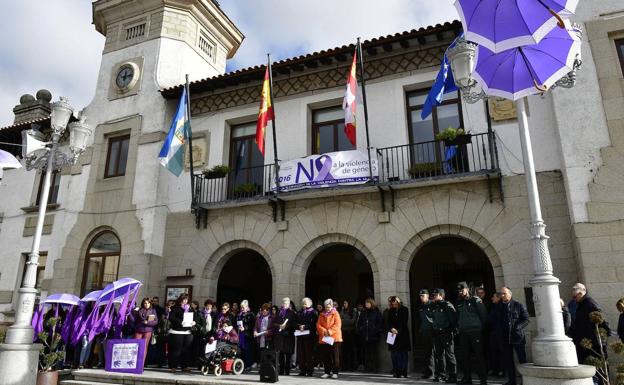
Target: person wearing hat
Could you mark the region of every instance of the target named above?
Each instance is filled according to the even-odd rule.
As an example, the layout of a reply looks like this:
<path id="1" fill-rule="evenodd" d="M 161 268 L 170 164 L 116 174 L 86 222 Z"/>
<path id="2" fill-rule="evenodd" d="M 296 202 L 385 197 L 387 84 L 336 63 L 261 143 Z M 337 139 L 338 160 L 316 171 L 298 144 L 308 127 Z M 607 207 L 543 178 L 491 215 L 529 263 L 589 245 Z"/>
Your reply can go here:
<path id="1" fill-rule="evenodd" d="M 453 339 L 456 328 L 456 311 L 452 304 L 444 300 L 445 290 L 438 288 L 433 290 L 433 326 L 434 364 L 434 382 L 446 381 L 448 383 L 455 383 L 457 379 L 456 376 L 456 363 L 454 351 L 454 343 Z"/>
<path id="2" fill-rule="evenodd" d="M 429 291 L 426 289 L 421 289 L 419 295 L 420 305 L 418 310 L 420 324 L 419 329 L 421 339 L 424 351 L 423 363 L 424 371 L 421 377 L 423 379 L 427 379 L 433 375 L 434 362 L 433 359 L 433 304 L 430 300 L 429 295 Z"/>
<path id="3" fill-rule="evenodd" d="M 458 317 L 458 326 L 460 350 L 460 366 L 462 370 L 462 377 L 459 384 L 472 384 L 472 372 L 471 367 L 472 357 L 471 352 L 476 359 L 477 365 L 477 371 L 481 385 L 487 385 L 487 378 L 483 346 L 483 334 L 487 320 L 487 314 L 486 309 L 481 299 L 476 296 L 471 296 L 469 290 L 467 283 L 462 281 L 458 283 L 457 287 L 458 293 L 457 311 Z"/>

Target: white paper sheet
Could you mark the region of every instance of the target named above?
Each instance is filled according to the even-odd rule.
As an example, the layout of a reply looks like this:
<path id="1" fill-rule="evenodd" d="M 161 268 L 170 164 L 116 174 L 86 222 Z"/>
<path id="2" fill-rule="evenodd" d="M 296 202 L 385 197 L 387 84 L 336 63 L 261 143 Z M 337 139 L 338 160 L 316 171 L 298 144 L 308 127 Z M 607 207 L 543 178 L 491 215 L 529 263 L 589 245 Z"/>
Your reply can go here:
<path id="1" fill-rule="evenodd" d="M 205 348 L 205 352 L 206 354 L 212 352 L 216 350 L 217 345 L 217 341 L 212 342 L 214 343 L 206 344 Z"/>
<path id="2" fill-rule="evenodd" d="M 394 345 L 396 338 L 396 334 L 394 334 L 390 332 L 388 332 L 387 338 L 386 342 L 390 345 Z"/>
<path id="3" fill-rule="evenodd" d="M 334 338 L 333 338 L 329 336 L 326 336 L 322 338 L 322 340 L 325 344 L 332 345 L 334 344 Z"/>
<path id="4" fill-rule="evenodd" d="M 244 321 L 241 320 L 237 321 L 237 326 L 240 328 L 244 327 L 243 326 L 243 322 Z"/>
<path id="5" fill-rule="evenodd" d="M 300 331 L 302 330 L 296 330 L 294 333 L 295 337 L 307 335 L 310 335 L 310 331 L 308 330 Z"/>
<path id="6" fill-rule="evenodd" d="M 185 327 L 189 327 L 192 325 L 194 314 L 193 312 L 185 312 L 183 316 L 182 326 Z"/>

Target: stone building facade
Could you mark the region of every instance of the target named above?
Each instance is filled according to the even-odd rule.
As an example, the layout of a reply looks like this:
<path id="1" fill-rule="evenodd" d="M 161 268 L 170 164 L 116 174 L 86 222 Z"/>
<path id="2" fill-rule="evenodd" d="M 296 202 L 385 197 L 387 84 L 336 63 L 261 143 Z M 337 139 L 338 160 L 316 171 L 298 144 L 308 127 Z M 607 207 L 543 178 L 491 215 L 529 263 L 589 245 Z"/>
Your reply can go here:
<path id="1" fill-rule="evenodd" d="M 177 179 L 160 166 L 157 157 L 176 106 L 185 72 L 191 74 L 191 102 L 196 170 L 221 165 L 232 166 L 231 176 L 251 170 L 236 163 L 244 158 L 257 167 L 242 139 L 256 120 L 264 66 L 224 74 L 226 59 L 233 56 L 244 37 L 214 2 L 193 0 L 128 2 L 99 0 L 94 3 L 94 25 L 107 38 L 94 100 L 83 112 L 95 129 L 92 144 L 76 166 L 63 170 L 42 245 L 46 257 L 40 283 L 43 296 L 53 292 L 83 293 L 116 277 L 132 276 L 144 282 L 143 294 L 164 296 L 188 289 L 196 299 L 242 300 L 242 296 L 255 299 L 251 306 L 288 296 L 297 300 L 307 294 L 320 301 L 326 294 L 356 300 L 371 294 L 383 305 L 388 295 L 398 295 L 413 309 L 420 287 L 452 289 L 455 282 L 465 280 L 491 291 L 506 284 L 520 301 L 531 304 L 530 278 L 529 211 L 513 105 L 491 100 L 492 133 L 482 104 L 471 105 L 451 100 L 434 116 L 434 135 L 456 120 L 473 134 L 462 169 L 414 177 L 413 161 L 397 166 L 389 160 L 395 152 L 414 158 L 414 149 L 434 139 L 419 140 L 418 99 L 432 84 L 444 50 L 461 29 L 457 22 L 382 37 L 364 43 L 371 146 L 380 150 L 381 183 L 347 188 L 318 189 L 272 196 L 268 187 L 252 177 L 231 182 L 237 185 L 253 182 L 255 190 L 242 198 L 229 186 L 210 192 L 211 180 L 197 176 L 194 203 L 188 169 Z M 624 59 L 624 45 L 618 45 L 624 33 L 624 10 L 618 1 L 584 1 L 579 6 L 578 19 L 587 31 L 583 53 L 584 66 L 577 87 L 529 99 L 529 112 L 541 200 L 555 274 L 561 281 L 561 296 L 567 300 L 572 283 L 583 280 L 614 321 L 616 299 L 623 295 L 624 227 L 624 175 L 618 167 L 624 159 Z M 323 113 L 333 114 L 341 103 L 353 46 L 345 46 L 281 61 L 273 66 L 279 158 L 286 160 L 310 155 L 321 147 L 320 131 L 331 125 L 339 136 L 339 123 L 320 119 Z M 33 219 L 39 176 L 34 172 L 6 171 L 0 185 L 2 221 L 0 225 L 0 310 L 9 321 L 25 258 L 32 239 L 26 228 Z M 0 131 L 0 137 L 16 139 L 15 133 L 30 128 L 30 123 L 19 122 Z M 123 174 L 110 158 L 116 142 L 125 151 Z M 261 180 L 273 161 L 273 141 L 268 139 Z M 358 124 L 356 149 L 366 149 L 364 124 Z M 121 69 L 133 70 L 130 84 L 117 83 Z M 422 162 L 444 164 L 439 154 Z M 365 121 L 360 107 L 357 122 Z"/>

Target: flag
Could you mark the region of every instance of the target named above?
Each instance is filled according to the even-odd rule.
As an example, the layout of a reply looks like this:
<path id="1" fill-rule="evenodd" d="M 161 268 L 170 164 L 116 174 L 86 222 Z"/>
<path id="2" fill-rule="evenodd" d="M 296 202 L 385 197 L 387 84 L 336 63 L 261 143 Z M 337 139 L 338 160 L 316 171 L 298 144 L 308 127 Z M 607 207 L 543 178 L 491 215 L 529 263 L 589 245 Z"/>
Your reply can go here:
<path id="1" fill-rule="evenodd" d="M 441 104 L 444 94 L 457 91 L 458 89 L 455 83 L 453 73 L 452 73 L 446 51 L 445 52 L 440 70 L 422 109 L 421 114 L 421 119 L 426 119 L 432 112 L 433 108 Z M 448 47 L 451 48 L 455 46 L 457 39 Z M 463 36 L 463 32 L 461 36 Z"/>
<path id="2" fill-rule="evenodd" d="M 162 148 L 159 154 L 160 163 L 177 177 L 181 174 L 184 168 L 184 152 L 186 139 L 190 137 L 190 127 L 186 112 L 188 103 L 188 96 L 185 88 L 183 92 L 170 128 Z"/>
<path id="3" fill-rule="evenodd" d="M 265 150 L 265 132 L 268 121 L 274 119 L 274 114 L 271 97 L 270 88 L 270 78 L 269 74 L 270 68 L 270 64 L 266 70 L 261 93 L 261 103 L 257 123 L 256 136 L 255 140 L 263 157 Z"/>
<path id="4" fill-rule="evenodd" d="M 343 102 L 343 108 L 345 115 L 344 132 L 352 145 L 356 145 L 356 110 L 357 104 L 356 100 L 357 90 L 357 78 L 356 74 L 357 62 L 357 48 L 354 54 L 353 62 L 347 80 L 347 86 Z"/>

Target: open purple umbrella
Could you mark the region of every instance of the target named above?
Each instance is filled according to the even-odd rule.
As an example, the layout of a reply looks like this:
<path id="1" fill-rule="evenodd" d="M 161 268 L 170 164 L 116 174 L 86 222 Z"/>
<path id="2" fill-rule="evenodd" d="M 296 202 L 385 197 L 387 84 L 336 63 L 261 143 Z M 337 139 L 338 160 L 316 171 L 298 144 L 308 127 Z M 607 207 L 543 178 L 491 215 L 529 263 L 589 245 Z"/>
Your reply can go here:
<path id="1" fill-rule="evenodd" d="M 86 303 L 87 302 L 96 302 L 100 296 L 102 291 L 100 290 L 95 290 L 97 291 L 93 291 L 87 294 L 81 299 L 80 298 L 80 302 Z"/>
<path id="2" fill-rule="evenodd" d="M 537 44 L 558 24 L 561 29 L 565 29 L 563 18 L 571 16 L 576 10 L 579 0 L 454 0 L 454 4 L 459 12 L 467 41 L 472 41 L 496 53 L 521 46 Z"/>
<path id="3" fill-rule="evenodd" d="M 70 294 L 62 293 L 64 294 L 53 294 L 47 297 L 43 304 L 57 304 L 74 305 L 78 305 L 80 301 L 80 298 L 74 295 Z"/>
<path id="4" fill-rule="evenodd" d="M 580 57 L 581 42 L 577 31 L 556 28 L 551 31 L 539 44 L 512 49 L 497 54 L 482 46 L 477 47 L 474 77 L 481 85 L 486 95 L 497 96 L 513 100 L 517 100 L 529 95 L 543 93 L 567 74 L 575 69 L 574 64 Z"/>
<path id="5" fill-rule="evenodd" d="M 125 296 L 130 293 L 134 293 L 142 284 L 141 282 L 135 279 L 131 278 L 123 278 L 106 286 L 102 291 L 99 298 L 99 302 L 107 302 L 112 299 L 114 301 Z"/>
<path id="6" fill-rule="evenodd" d="M 2 150 L 0 150 L 0 170 L 3 169 L 14 169 L 21 168 L 22 166 L 20 162 L 10 153 L 6 151 Z"/>

